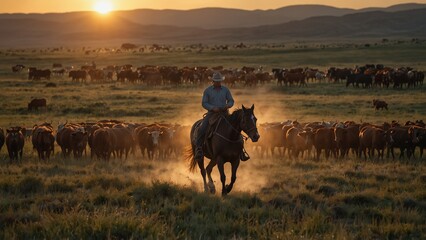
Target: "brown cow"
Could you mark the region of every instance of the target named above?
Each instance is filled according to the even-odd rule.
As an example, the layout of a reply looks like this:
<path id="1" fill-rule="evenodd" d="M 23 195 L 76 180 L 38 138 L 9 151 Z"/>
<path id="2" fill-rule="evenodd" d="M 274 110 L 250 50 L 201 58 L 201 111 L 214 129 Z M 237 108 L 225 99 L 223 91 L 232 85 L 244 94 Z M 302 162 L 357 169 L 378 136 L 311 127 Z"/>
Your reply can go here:
<path id="1" fill-rule="evenodd" d="M 328 159 L 330 155 L 330 153 L 332 153 L 336 156 L 335 147 L 336 149 L 336 144 L 334 138 L 334 129 L 332 128 L 319 128 L 321 129 L 317 129 L 314 133 L 314 144 L 316 151 L 316 160 L 318 161 L 320 157 L 322 150 L 326 151 L 325 152 L 326 159 Z"/>
<path id="2" fill-rule="evenodd" d="M 28 111 L 37 110 L 42 107 L 45 108 L 46 108 L 47 104 L 47 102 L 45 98 L 38 99 L 36 98 L 37 99 L 32 99 L 30 103 L 28 103 Z"/>
<path id="3" fill-rule="evenodd" d="M 91 156 L 92 160 L 95 155 L 95 151 L 93 149 L 93 136 L 95 131 L 103 127 L 99 126 L 101 125 L 95 124 L 87 127 L 86 126 L 86 130 L 88 133 L 88 144 L 91 150 Z"/>
<path id="4" fill-rule="evenodd" d="M 264 123 L 259 126 L 259 134 L 263 134 L 257 145 L 260 147 L 260 156 L 261 154 L 262 158 L 265 153 L 267 157 L 269 150 L 270 150 L 272 158 L 274 156 L 275 152 L 275 148 L 278 148 L 279 155 L 281 155 L 282 157 L 283 151 L 282 153 L 283 142 L 285 135 L 282 130 L 283 124 L 279 123 Z"/>
<path id="5" fill-rule="evenodd" d="M 71 134 L 72 130 L 70 127 L 65 127 L 59 128 L 59 126 L 57 132 L 56 137 L 56 141 L 59 146 L 60 146 L 62 151 L 63 157 L 67 157 L 71 151 L 71 147 L 69 141 L 69 137 L 67 137 Z"/>
<path id="6" fill-rule="evenodd" d="M 100 128 L 96 130 L 95 130 L 93 134 L 92 143 L 92 150 L 96 155 L 98 159 L 102 159 L 106 161 L 110 160 L 111 154 L 115 148 L 115 140 L 114 138 L 110 136 L 110 131 L 108 131 L 108 128 Z"/>
<path id="7" fill-rule="evenodd" d="M 367 126 L 360 130 L 359 136 L 360 146 L 359 154 L 360 156 L 362 151 L 364 154 L 364 158 L 367 159 L 367 148 L 369 157 L 370 158 L 374 157 L 374 153 L 377 149 L 378 155 L 378 159 L 383 159 L 384 154 L 384 150 L 386 146 L 387 141 L 386 136 L 387 138 L 387 132 L 379 128 L 378 128 L 371 126 Z"/>
<path id="8" fill-rule="evenodd" d="M 407 157 L 410 158 L 414 151 L 415 146 L 413 145 L 412 140 L 412 136 L 411 138 L 408 131 L 410 127 L 408 126 L 396 126 L 398 127 L 393 127 L 388 130 L 390 134 L 389 135 L 388 144 L 389 142 L 387 155 L 389 158 L 389 152 L 390 154 L 391 152 L 393 160 L 395 158 L 394 153 L 394 149 L 395 147 L 400 149 L 400 154 L 399 158 L 401 159 L 404 155 L 405 150 L 407 150 Z"/>
<path id="9" fill-rule="evenodd" d="M 163 80 L 163 78 L 160 72 L 156 71 L 144 71 L 146 72 L 141 72 L 141 77 L 144 82 L 148 85 L 153 86 L 161 85 Z"/>
<path id="10" fill-rule="evenodd" d="M 287 134 L 288 130 L 292 128 L 293 126 L 292 124 L 288 123 L 284 125 L 281 130 L 281 135 L 279 139 L 276 139 L 281 141 L 281 146 L 283 147 L 282 152 L 282 156 L 285 156 L 286 150 L 288 150 L 287 139 Z M 289 155 L 290 158 L 290 151 L 288 151 Z M 260 132 L 260 127 L 259 130 Z M 264 136 L 263 134 L 262 136 Z"/>
<path id="11" fill-rule="evenodd" d="M 21 160 L 22 160 L 23 149 L 24 145 L 24 135 L 22 132 L 22 128 L 18 127 L 15 127 L 7 129 L 6 140 L 5 138 L 7 148 L 11 162 L 13 160 L 18 160 L 18 154 Z"/>
<path id="12" fill-rule="evenodd" d="M 245 74 L 244 78 L 245 84 L 245 86 L 256 86 L 258 81 L 256 74 L 252 72 L 253 73 L 249 73 Z"/>
<path id="13" fill-rule="evenodd" d="M 71 148 L 73 152 L 74 158 L 76 158 L 78 159 L 82 157 L 83 152 L 85 152 L 88 140 L 88 136 L 86 131 L 81 131 L 77 130 L 72 133 L 71 132 L 70 140 Z"/>
<path id="14" fill-rule="evenodd" d="M 134 144 L 134 141 L 131 128 L 126 124 L 115 124 L 111 130 L 116 137 L 117 139 L 115 153 L 116 151 L 116 156 L 121 159 L 123 156 L 123 153 L 126 160 L 128 156 L 128 155 Z"/>
<path id="15" fill-rule="evenodd" d="M 289 151 L 289 156 L 293 155 L 294 158 L 298 158 L 300 151 L 302 154 L 302 158 L 303 156 L 303 152 L 307 149 L 309 158 L 310 154 L 313 144 L 313 134 L 312 129 L 308 128 L 308 129 L 303 130 L 297 127 L 293 127 L 288 130 L 286 135 L 287 147 Z"/>
<path id="16" fill-rule="evenodd" d="M 163 160 L 164 159 L 169 156 L 170 156 L 173 150 L 175 135 L 176 131 L 174 127 L 172 126 L 161 126 L 160 131 L 164 133 L 160 135 L 160 136 L 159 142 L 160 140 L 159 148 L 160 156 Z"/>
<path id="17" fill-rule="evenodd" d="M 50 126 L 36 126 L 33 128 L 32 135 L 32 140 L 33 148 L 37 150 L 39 158 L 40 159 L 44 160 L 46 156 L 48 160 L 50 158 L 50 154 L 54 152 L 54 142 L 55 140 L 53 134 L 53 130 Z"/>
<path id="18" fill-rule="evenodd" d="M 318 73 L 318 69 L 315 69 L 305 68 L 304 72 L 306 79 L 307 83 L 311 78 L 314 81 L 316 78 L 316 74 Z"/>
<path id="19" fill-rule="evenodd" d="M 292 83 L 299 84 L 299 86 L 303 86 L 301 85 L 307 86 L 307 84 L 305 80 L 305 76 L 302 71 L 304 70 L 302 69 L 299 73 L 298 69 L 290 69 L 290 71 L 283 71 L 284 83 L 286 86 L 288 82 L 290 86 L 294 84 Z"/>
<path id="20" fill-rule="evenodd" d="M 93 82 L 99 81 L 103 81 L 105 78 L 105 74 L 103 70 L 97 69 L 93 69 L 88 71 L 88 75 L 90 76 L 90 80 Z"/>
<path id="21" fill-rule="evenodd" d="M 139 130 L 137 137 L 141 151 L 143 157 L 146 149 L 148 157 L 151 161 L 153 159 L 155 154 L 158 150 L 160 135 L 164 134 L 163 133 L 158 125 L 152 125 L 143 128 Z"/>
<path id="22" fill-rule="evenodd" d="M 408 131 L 409 135 L 412 140 L 412 143 L 420 148 L 420 158 L 422 158 L 424 148 L 426 148 L 426 129 L 423 127 L 415 126 L 411 126 Z"/>
<path id="23" fill-rule="evenodd" d="M 338 150 L 340 151 L 340 158 L 343 158 L 348 155 L 350 148 L 354 152 L 355 152 L 358 157 L 359 157 L 359 125 L 354 124 L 347 127 L 338 127 L 336 126 L 334 130 L 334 135 Z"/>
<path id="24" fill-rule="evenodd" d="M 66 157 L 73 151 L 73 146 L 77 143 L 72 143 L 72 134 L 78 131 L 84 132 L 84 128 L 79 125 L 75 124 L 68 123 L 64 124 L 59 124 L 56 136 L 56 140 L 58 144 L 61 148 L 63 156 Z"/>

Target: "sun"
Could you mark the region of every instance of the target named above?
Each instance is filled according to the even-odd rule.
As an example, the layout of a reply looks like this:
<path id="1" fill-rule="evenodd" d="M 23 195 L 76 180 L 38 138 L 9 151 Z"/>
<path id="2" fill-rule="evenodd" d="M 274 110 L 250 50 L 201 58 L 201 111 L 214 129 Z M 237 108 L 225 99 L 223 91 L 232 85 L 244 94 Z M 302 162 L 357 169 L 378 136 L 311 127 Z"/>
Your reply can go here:
<path id="1" fill-rule="evenodd" d="M 107 14 L 114 9 L 111 2 L 105 1 L 99 1 L 94 4 L 93 9 L 97 12 L 101 14 Z"/>

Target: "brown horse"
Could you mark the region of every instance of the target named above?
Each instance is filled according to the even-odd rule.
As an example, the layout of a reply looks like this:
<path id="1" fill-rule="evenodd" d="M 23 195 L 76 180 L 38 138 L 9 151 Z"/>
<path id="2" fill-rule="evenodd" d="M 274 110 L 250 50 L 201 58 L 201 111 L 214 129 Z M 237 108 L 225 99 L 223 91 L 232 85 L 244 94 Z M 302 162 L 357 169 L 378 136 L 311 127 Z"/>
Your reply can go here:
<path id="1" fill-rule="evenodd" d="M 200 161 L 194 160 L 196 134 L 202 120 L 196 121 L 192 127 L 190 136 L 192 149 L 189 150 L 187 154 L 187 158 L 190 162 L 190 170 L 193 171 L 198 163 L 204 183 L 204 190 L 207 192 L 215 193 L 215 187 L 211 175 L 213 167 L 217 164 L 220 174 L 222 185 L 222 195 L 226 195 L 231 191 L 236 180 L 236 172 L 240 163 L 240 156 L 243 146 L 243 138 L 241 131 L 245 132 L 253 142 L 257 142 L 260 137 L 256 125 L 257 120 L 254 114 L 254 105 L 250 108 L 246 108 L 242 105 L 242 109 L 237 109 L 231 114 L 220 114 L 219 119 L 210 128 L 214 130 L 210 137 L 207 138 L 203 147 L 205 156 L 211 160 L 206 169 L 204 166 L 204 158 Z M 224 171 L 224 164 L 227 162 L 231 163 L 232 169 L 232 175 L 230 185 L 225 185 L 226 179 Z M 206 182 L 206 171 L 209 179 L 209 183 Z"/>

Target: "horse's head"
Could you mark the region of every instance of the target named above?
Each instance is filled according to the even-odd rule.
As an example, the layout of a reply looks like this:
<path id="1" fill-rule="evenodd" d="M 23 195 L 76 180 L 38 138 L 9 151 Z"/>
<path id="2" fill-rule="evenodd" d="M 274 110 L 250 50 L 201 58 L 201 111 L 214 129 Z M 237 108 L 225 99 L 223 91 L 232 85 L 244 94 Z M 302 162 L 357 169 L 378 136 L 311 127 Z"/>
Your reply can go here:
<path id="1" fill-rule="evenodd" d="M 253 104 L 251 108 L 245 108 L 243 104 L 242 109 L 241 129 L 249 136 L 249 137 L 253 142 L 257 142 L 260 137 L 259 133 L 258 132 L 256 122 L 257 124 L 257 119 L 254 114 L 254 106 Z"/>

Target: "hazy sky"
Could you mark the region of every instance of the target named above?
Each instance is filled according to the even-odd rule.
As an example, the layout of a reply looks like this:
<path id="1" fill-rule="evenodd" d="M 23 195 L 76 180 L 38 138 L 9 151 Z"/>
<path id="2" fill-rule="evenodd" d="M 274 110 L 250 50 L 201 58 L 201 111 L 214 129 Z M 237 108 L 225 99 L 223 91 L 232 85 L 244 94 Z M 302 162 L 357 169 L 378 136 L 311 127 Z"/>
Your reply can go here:
<path id="1" fill-rule="evenodd" d="M 208 7 L 218 7 L 248 9 L 273 9 L 289 5 L 306 4 L 318 4 L 349 8 L 384 7 L 397 4 L 410 2 L 411 1 L 393 0 L 323 0 L 319 1 L 305 0 L 180 0 L 182 1 L 174 0 L 0 0 L 0 13 L 29 12 L 64 12 L 93 10 L 93 6 L 98 2 L 110 2 L 114 10 L 119 10 L 143 8 L 164 9 L 188 9 Z M 418 0 L 417 3 L 426 3 L 426 0 Z"/>

